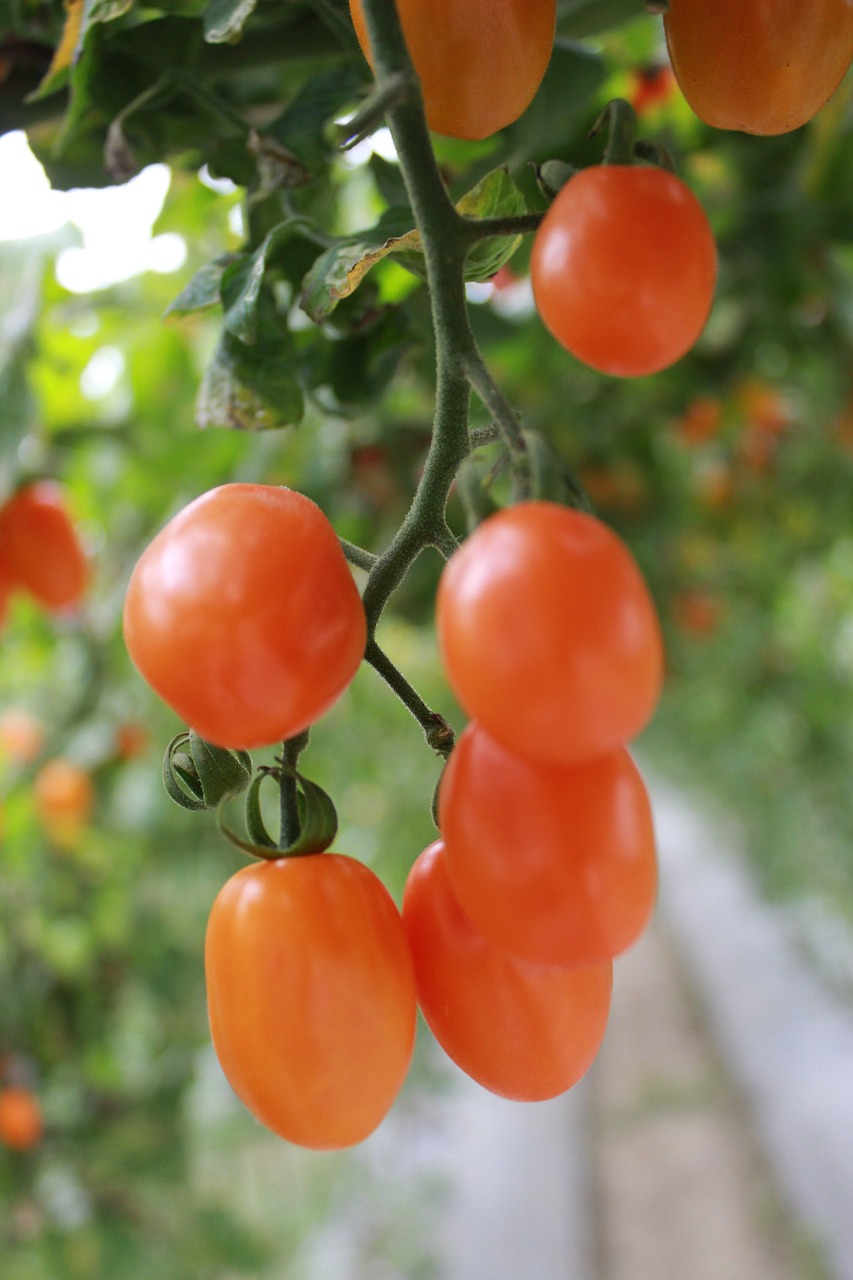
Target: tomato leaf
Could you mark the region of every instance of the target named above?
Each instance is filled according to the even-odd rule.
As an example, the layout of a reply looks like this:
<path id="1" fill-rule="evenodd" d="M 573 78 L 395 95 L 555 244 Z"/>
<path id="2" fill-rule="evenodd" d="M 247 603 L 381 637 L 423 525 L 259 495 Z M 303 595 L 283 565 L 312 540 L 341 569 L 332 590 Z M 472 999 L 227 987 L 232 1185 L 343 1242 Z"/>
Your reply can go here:
<path id="1" fill-rule="evenodd" d="M 528 212 L 524 195 L 510 177 L 507 169 L 502 167 L 489 173 L 468 193 L 456 204 L 459 212 L 471 217 L 486 217 L 515 216 Z M 522 240 L 522 236 L 502 236 L 479 242 L 472 250 L 466 262 L 465 279 L 471 281 L 484 281 L 489 279 L 514 255 Z"/>
<path id="2" fill-rule="evenodd" d="M 244 24 L 255 9 L 257 0 L 211 0 L 204 12 L 203 19 L 205 40 L 212 43 L 232 42 L 239 38 Z"/>
<path id="3" fill-rule="evenodd" d="M 560 0 L 557 15 L 557 29 L 561 35 L 577 38 L 598 34 L 648 14 L 647 0 Z"/>
<path id="4" fill-rule="evenodd" d="M 238 260 L 239 255 L 231 254 L 224 254 L 204 264 L 180 293 L 169 305 L 164 314 L 169 315 L 181 315 L 211 307 L 221 301 L 221 283 L 225 270 Z"/>
<path id="5" fill-rule="evenodd" d="M 258 299 L 256 340 L 249 345 L 224 327 L 212 360 L 205 371 L 196 408 L 196 419 L 200 427 L 222 426 L 251 431 L 296 424 L 301 420 L 304 410 L 304 400 L 293 350 L 293 344 L 284 319 L 278 315 L 269 292 L 265 289 Z"/>

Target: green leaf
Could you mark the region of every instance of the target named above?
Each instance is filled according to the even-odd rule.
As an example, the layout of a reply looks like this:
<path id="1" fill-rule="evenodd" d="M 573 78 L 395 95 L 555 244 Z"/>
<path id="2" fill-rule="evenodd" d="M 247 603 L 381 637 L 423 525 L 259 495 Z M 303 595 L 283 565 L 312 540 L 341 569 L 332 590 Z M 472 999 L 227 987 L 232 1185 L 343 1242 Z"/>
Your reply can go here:
<path id="1" fill-rule="evenodd" d="M 510 177 L 506 168 L 499 168 L 486 175 L 457 205 L 459 212 L 472 217 L 504 217 L 521 215 L 527 212 L 527 205 L 523 194 Z M 513 255 L 521 243 L 522 236 L 502 236 L 479 242 L 472 250 L 466 262 L 465 279 L 471 281 L 484 281 L 492 277 Z"/>
<path id="2" fill-rule="evenodd" d="M 560 0 L 557 16 L 557 29 L 560 35 L 577 39 L 604 32 L 642 17 L 650 17 L 645 0 Z"/>
<path id="3" fill-rule="evenodd" d="M 260 294 L 256 310 L 257 328 L 255 341 L 248 345 L 224 327 L 212 361 L 205 372 L 196 407 L 196 420 L 202 428 L 217 426 L 247 431 L 264 430 L 299 423 L 304 411 L 304 400 L 291 338 L 284 319 L 278 315 L 270 292 L 265 288 Z"/>
<path id="4" fill-rule="evenodd" d="M 257 0 L 210 0 L 203 13 L 204 39 L 210 43 L 233 42 L 241 36 L 243 26 L 256 7 Z"/>
<path id="5" fill-rule="evenodd" d="M 522 169 L 532 158 L 553 156 L 565 146 L 577 121 L 589 110 L 592 99 L 605 81 L 606 71 L 601 55 L 558 39 L 555 43 L 548 69 L 541 85 L 527 111 L 503 133 L 507 147 L 506 162 L 511 170 Z"/>
<path id="6" fill-rule="evenodd" d="M 221 299 L 221 283 L 225 270 L 239 259 L 237 254 L 224 254 L 204 264 L 166 310 L 165 315 L 175 314 L 180 315 L 204 309 L 219 303 Z"/>
<path id="7" fill-rule="evenodd" d="M 326 132 L 329 122 L 358 97 L 368 79 L 367 63 L 352 63 L 324 71 L 308 80 L 298 91 L 278 117 L 264 128 L 264 133 L 298 158 L 310 173 L 324 167 L 336 152 L 336 146 Z"/>
<path id="8" fill-rule="evenodd" d="M 412 228 L 412 215 L 409 209 L 389 209 L 376 226 L 349 240 L 343 240 L 319 256 L 304 279 L 300 302 L 302 308 L 317 324 L 327 318 L 342 299 L 347 297 L 356 289 L 372 266 L 390 253 L 408 251 L 419 257 L 420 245 L 420 234 Z"/>

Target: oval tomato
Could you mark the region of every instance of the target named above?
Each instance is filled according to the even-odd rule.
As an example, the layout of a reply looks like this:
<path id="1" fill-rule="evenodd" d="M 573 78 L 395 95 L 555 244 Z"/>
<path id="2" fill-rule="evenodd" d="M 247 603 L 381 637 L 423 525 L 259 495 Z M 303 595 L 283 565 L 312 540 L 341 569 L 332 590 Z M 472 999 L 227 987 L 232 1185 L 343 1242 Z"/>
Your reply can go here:
<path id="1" fill-rule="evenodd" d="M 693 193 L 673 173 L 644 165 L 612 165 L 592 166 L 573 175 L 557 193 L 535 237 L 531 256 L 531 278 L 538 314 L 556 339 L 581 361 L 603 373 L 635 378 L 662 370 L 681 358 L 694 344 L 704 328 L 714 296 L 717 261 L 715 241 L 705 213 Z"/>
<path id="2" fill-rule="evenodd" d="M 516 504 L 486 519 L 445 566 L 438 591 L 437 618 L 439 645 L 450 682 L 466 713 L 506 746 L 535 758 L 569 764 L 605 752 L 629 740 L 644 727 L 654 710 L 663 681 L 663 651 L 659 625 L 648 590 L 625 544 L 605 524 L 590 515 L 545 501 Z"/>
<path id="3" fill-rule="evenodd" d="M 443 842 L 437 841 L 419 856 L 408 875 L 403 902 L 403 920 L 414 961 L 419 1005 L 436 1039 L 453 1061 L 483 1087 L 505 1098 L 530 1102 L 554 1097 L 572 1087 L 589 1069 L 603 1038 L 609 1012 L 612 987 L 612 962 L 578 968 L 534 964 L 507 954 L 484 937 L 462 909 L 448 875 Z"/>
<path id="4" fill-rule="evenodd" d="M 520 757 L 496 743 L 477 725 L 469 725 L 458 741 L 445 770 L 439 792 L 439 825 L 445 841 L 450 875 L 461 904 L 475 925 L 497 946 L 536 963 L 568 966 L 601 962 L 622 952 L 638 938 L 652 911 L 657 884 L 654 832 L 647 792 L 635 765 L 625 748 L 574 767 L 547 765 Z"/>
<path id="5" fill-rule="evenodd" d="M 15 584 L 22 587 L 47 609 L 58 610 L 73 607 L 83 598 L 88 581 L 88 568 L 85 554 L 65 505 L 60 487 L 52 481 L 39 481 L 18 490 L 0 510 L 0 553 Z"/>
<path id="6" fill-rule="evenodd" d="M 30 1150 L 38 1144 L 42 1136 L 43 1125 L 40 1105 L 30 1090 L 22 1087 L 11 1086 L 0 1090 L 0 1142 L 12 1149 L 20 1151 Z"/>
<path id="7" fill-rule="evenodd" d="M 409 51 L 421 82 L 428 124 L 433 131 L 453 137 L 472 140 L 486 138 L 516 120 L 531 102 L 548 66 L 553 46 L 556 8 L 555 0 L 398 0 L 397 6 Z M 350 0 L 351 16 L 361 48 L 370 62 L 370 46 L 361 0 Z"/>
<path id="8" fill-rule="evenodd" d="M 365 650 L 366 624 L 360 597 L 334 530 L 322 511 L 308 498 L 287 488 L 239 483 L 215 488 L 188 505 L 159 533 L 143 553 L 130 578 L 124 609 L 124 633 L 128 652 L 142 675 L 161 697 L 206 740 L 223 747 L 243 750 L 268 745 L 299 733 L 326 712 L 353 678 Z"/>
<path id="9" fill-rule="evenodd" d="M 345 1147 L 362 1141 L 377 1127 L 393 1103 L 408 1070 L 415 1036 L 416 1000 L 412 960 L 398 910 L 380 880 L 365 865 L 342 855 L 326 853 L 280 859 L 244 867 L 225 884 L 213 904 L 206 935 L 205 964 L 212 1041 L 223 1070 L 236 1094 L 262 1123 L 291 1142 L 318 1150 Z"/>
<path id="10" fill-rule="evenodd" d="M 833 94 L 853 60 L 853 10 L 848 0 L 764 0 L 760 3 L 737 0 L 671 0 L 663 22 L 671 61 L 682 92 L 698 117 L 714 127 L 768 136 L 788 132 L 809 121 Z"/>

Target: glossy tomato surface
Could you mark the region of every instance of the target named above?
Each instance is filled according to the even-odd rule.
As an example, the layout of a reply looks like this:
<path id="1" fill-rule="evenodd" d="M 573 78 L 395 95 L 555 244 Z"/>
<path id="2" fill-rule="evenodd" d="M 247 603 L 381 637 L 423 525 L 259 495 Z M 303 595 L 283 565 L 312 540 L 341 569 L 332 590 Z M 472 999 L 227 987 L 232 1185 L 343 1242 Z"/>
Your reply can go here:
<path id="1" fill-rule="evenodd" d="M 509 952 L 540 964 L 573 965 L 596 963 L 613 958 L 636 940 L 652 913 L 657 883 L 655 844 L 651 810 L 644 782 L 624 747 L 586 764 L 570 767 L 546 765 L 523 758 L 503 748 L 476 725 L 469 725 L 458 741 L 443 776 L 439 794 L 439 824 L 445 843 L 450 877 L 463 908 L 486 937 Z"/>
<path id="2" fill-rule="evenodd" d="M 547 762 L 573 763 L 606 752 L 631 739 L 645 726 L 656 705 L 663 680 L 663 650 L 659 624 L 648 589 L 627 547 L 610 528 L 592 516 L 545 501 L 514 505 L 484 521 L 445 566 L 439 588 L 436 612 L 439 644 L 450 683 L 466 712 L 506 746 Z"/>
<path id="3" fill-rule="evenodd" d="M 251 865 L 236 873 L 221 889 L 210 914 L 205 943 L 205 966 L 212 1041 L 224 1072 L 236 1094 L 261 1122 L 290 1142 L 316 1149 L 342 1148 L 362 1141 L 377 1127 L 393 1103 L 406 1075 L 414 1044 L 416 1001 L 412 960 L 398 910 L 380 880 L 365 865 L 339 854 L 322 853 Z"/>
<path id="4" fill-rule="evenodd" d="M 124 608 L 124 636 L 131 658 L 147 682 L 203 738 L 223 747 L 248 749 L 268 745 L 298 733 L 319 718 L 341 694 L 355 674 L 364 652 L 367 628 L 359 594 L 333 528 L 321 510 L 309 498 L 286 488 L 254 484 L 230 484 L 210 491 L 182 510 L 154 539 L 138 561 L 130 580 Z"/>
<path id="5" fill-rule="evenodd" d="M 554 42 L 556 0 L 399 0 L 397 5 L 409 50 L 422 85 L 428 124 L 435 132 L 462 139 L 483 139 L 516 120 L 529 105 L 546 71 Z M 370 47 L 361 0 L 350 0 L 352 20 L 361 47 L 370 62 Z"/>
<path id="6" fill-rule="evenodd" d="M 489 1091 L 513 1100 L 532 1101 L 554 1097 L 572 1087 L 590 1067 L 604 1035 L 610 1006 L 612 986 L 612 962 L 577 968 L 534 964 L 510 955 L 485 938 L 462 909 L 448 875 L 443 843 L 439 840 L 423 852 L 410 871 L 403 899 L 403 919 L 414 960 L 419 1004 L 437 1041 L 461 1069 Z"/>
<path id="7" fill-rule="evenodd" d="M 696 197 L 677 176 L 656 167 L 614 164 L 593 166 L 577 173 L 560 189 L 535 236 L 531 261 L 531 277 L 538 314 L 556 339 L 581 361 L 599 371 L 616 376 L 635 377 L 657 372 L 673 364 L 693 346 L 705 326 L 713 301 L 717 267 L 716 244 L 706 216 Z"/>
<path id="8" fill-rule="evenodd" d="M 809 121 L 833 94 L 853 60 L 853 7 L 845 0 L 701 0 L 670 0 L 664 24 L 671 62 L 682 91 L 698 117 L 714 127 L 771 136 L 790 131 Z"/>
<path id="9" fill-rule="evenodd" d="M 85 592 L 89 575 L 85 554 L 65 504 L 60 487 L 51 481 L 38 481 L 17 491 L 0 510 L 0 555 L 12 580 L 31 594 L 41 604 L 52 611 L 70 608 L 79 603 Z"/>

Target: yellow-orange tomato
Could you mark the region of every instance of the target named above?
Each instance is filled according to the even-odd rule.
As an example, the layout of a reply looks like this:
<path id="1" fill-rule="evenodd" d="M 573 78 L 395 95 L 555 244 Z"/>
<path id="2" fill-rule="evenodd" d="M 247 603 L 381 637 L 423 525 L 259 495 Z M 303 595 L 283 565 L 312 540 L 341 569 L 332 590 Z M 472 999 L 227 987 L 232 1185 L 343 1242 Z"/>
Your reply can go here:
<path id="1" fill-rule="evenodd" d="M 22 587 L 47 609 L 60 610 L 76 606 L 83 597 L 89 578 L 88 567 L 84 551 L 65 505 L 60 486 L 50 481 L 38 481 L 17 491 L 0 511 L 0 552 L 16 584 Z"/>
<path id="2" fill-rule="evenodd" d="M 447 563 L 441 578 L 437 602 L 437 628 L 441 652 L 450 683 L 466 712 L 504 745 L 534 758 L 568 764 L 593 757 L 629 740 L 644 727 L 655 708 L 662 683 L 663 651 L 657 616 L 646 585 L 625 543 L 607 526 L 592 516 L 547 501 L 520 503 L 486 519 Z"/>
<path id="3" fill-rule="evenodd" d="M 37 1146 L 42 1137 L 43 1125 L 41 1109 L 37 1100 L 30 1090 L 20 1087 L 9 1087 L 0 1090 L 0 1142 L 13 1150 L 24 1151 Z"/>
<path id="4" fill-rule="evenodd" d="M 636 377 L 658 372 L 677 361 L 695 344 L 705 325 L 713 302 L 717 267 L 716 245 L 708 220 L 698 200 L 680 179 L 664 169 L 640 165 L 602 164 L 576 172 L 559 191 L 535 236 L 531 259 L 531 278 L 536 306 L 543 323 L 564 347 L 590 367 L 613 376 Z"/>
<path id="5" fill-rule="evenodd" d="M 200 736 L 224 748 L 247 749 L 265 746 L 297 734 L 319 719 L 344 691 L 360 665 L 366 643 L 366 621 L 360 597 L 334 529 L 319 507 L 306 496 L 284 487 L 235 482 L 215 488 L 190 503 L 165 526 L 144 551 L 131 575 L 124 607 L 124 637 L 130 657 L 149 684 Z"/>
<path id="6" fill-rule="evenodd" d="M 40 722 L 29 712 L 23 708 L 11 707 L 0 713 L 0 755 L 19 763 L 28 763 L 37 757 L 44 743 L 44 729 Z"/>
<path id="7" fill-rule="evenodd" d="M 72 761 L 58 757 L 47 762 L 37 773 L 34 783 L 34 791 L 36 812 L 45 827 L 53 834 L 72 834 L 85 825 L 90 817 L 94 802 L 94 788 L 90 775 L 81 767 Z"/>
<path id="8" fill-rule="evenodd" d="M 409 51 L 421 82 L 429 127 L 436 132 L 461 139 L 485 139 L 517 119 L 532 101 L 547 68 L 553 46 L 556 8 L 555 0 L 398 0 L 397 6 Z M 370 62 L 370 45 L 361 0 L 350 0 L 351 15 L 360 46 Z"/>
<path id="9" fill-rule="evenodd" d="M 590 1067 L 606 1029 L 612 990 L 612 962 L 577 968 L 533 964 L 501 950 L 482 935 L 462 909 L 448 875 L 443 843 L 438 840 L 419 856 L 408 875 L 403 902 L 403 920 L 414 959 L 419 1004 L 437 1041 L 461 1069 L 489 1091 L 513 1100 L 532 1101 L 554 1097 L 572 1087 Z"/>
<path id="10" fill-rule="evenodd" d="M 414 1044 L 416 1004 L 413 964 L 399 912 L 381 881 L 364 864 L 340 854 L 324 853 L 275 860 L 245 867 L 225 884 L 213 904 L 206 935 L 205 964 L 211 1036 L 220 1064 L 235 1093 L 262 1123 L 291 1142 L 314 1149 L 346 1148 L 363 1140 L 379 1125 L 394 1101 L 407 1072 Z"/>
<path id="11" fill-rule="evenodd" d="M 473 922 L 496 946 L 536 963 L 568 966 L 596 963 L 615 957 L 636 940 L 652 912 L 657 882 L 655 846 L 651 809 L 643 781 L 625 748 L 573 767 L 543 764 L 514 754 L 491 739 L 478 724 L 471 724 L 460 737 L 445 769 L 439 792 L 439 825 L 444 838 L 450 876 L 461 904 Z"/>
<path id="12" fill-rule="evenodd" d="M 664 23 L 671 62 L 683 94 L 698 116 L 713 127 L 771 136 L 790 131 L 809 121 L 832 95 L 853 60 L 853 6 L 846 0 L 711 0 L 670 0 Z"/>

